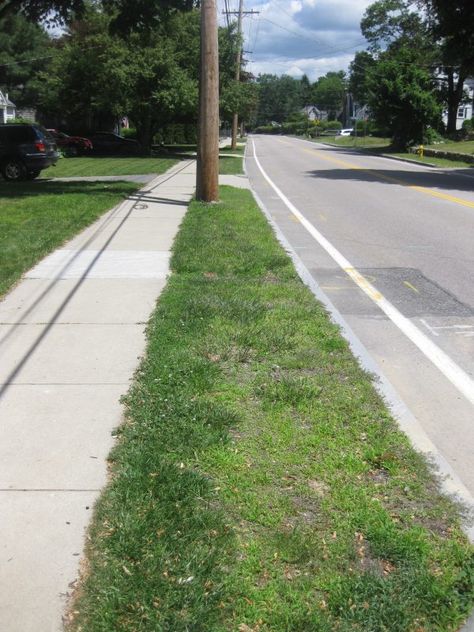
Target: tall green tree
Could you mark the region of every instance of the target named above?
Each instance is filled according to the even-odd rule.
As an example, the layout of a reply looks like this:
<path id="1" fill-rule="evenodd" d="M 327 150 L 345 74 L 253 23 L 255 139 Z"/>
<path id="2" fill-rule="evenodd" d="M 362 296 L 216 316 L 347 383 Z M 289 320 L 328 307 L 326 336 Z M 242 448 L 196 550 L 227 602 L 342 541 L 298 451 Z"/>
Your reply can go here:
<path id="1" fill-rule="evenodd" d="M 369 104 L 374 117 L 381 126 L 390 130 L 392 135 L 392 143 L 395 148 L 404 150 L 408 145 L 415 143 L 422 143 L 425 130 L 429 126 L 438 127 L 441 116 L 441 106 L 433 88 L 433 81 L 430 73 L 420 65 L 417 55 L 417 51 L 404 47 L 394 49 L 381 53 L 376 65 L 370 71 L 367 84 L 370 92 Z"/>
<path id="2" fill-rule="evenodd" d="M 355 59 L 350 63 L 349 80 L 348 87 L 355 101 L 361 105 L 365 105 L 368 103 L 370 96 L 368 84 L 368 80 L 370 72 L 376 65 L 376 61 L 372 54 L 367 51 L 360 51 L 355 54 Z"/>
<path id="3" fill-rule="evenodd" d="M 328 111 L 329 118 L 334 119 L 339 115 L 343 108 L 345 96 L 347 91 L 347 83 L 344 71 L 337 72 L 328 72 L 324 77 L 320 77 L 313 85 L 313 98 L 314 102 L 320 109 Z"/>
<path id="4" fill-rule="evenodd" d="M 0 20 L 0 87 L 4 92 L 8 92 L 12 101 L 18 106 L 34 105 L 37 99 L 37 88 L 36 79 L 38 72 L 44 68 L 51 53 L 51 40 L 42 28 L 28 21 L 21 15 L 11 14 Z"/>
<path id="5" fill-rule="evenodd" d="M 438 88 L 437 93 L 447 109 L 448 115 L 447 132 L 455 133 L 458 108 L 464 96 L 464 80 L 474 72 L 474 6 L 471 0 L 378 0 L 368 7 L 361 22 L 361 29 L 369 44 L 369 50 L 376 54 L 383 50 L 407 47 L 418 52 L 417 63 L 430 71 L 436 80 Z"/>
<path id="6" fill-rule="evenodd" d="M 464 80 L 474 74 L 474 5 L 472 0 L 421 0 L 422 7 L 424 7 L 432 36 L 437 43 L 439 47 L 443 73 L 445 77 L 445 88 L 448 116 L 447 133 L 454 133 L 456 129 L 457 112 L 464 95 Z"/>
<path id="7" fill-rule="evenodd" d="M 410 0 L 377 0 L 366 9 L 361 22 L 361 29 L 362 33 L 369 43 L 369 50 L 373 53 L 377 53 L 395 44 L 399 46 L 404 45 L 418 48 L 419 53 L 426 48 L 432 50 L 433 45 L 428 36 L 427 26 L 415 3 Z"/>
<path id="8" fill-rule="evenodd" d="M 301 82 L 287 75 L 278 76 L 269 74 L 263 74 L 258 76 L 257 81 L 259 88 L 259 106 L 257 114 L 257 124 L 262 125 L 267 124 L 272 121 L 283 123 L 291 113 L 298 111 L 301 107 Z"/>
<path id="9" fill-rule="evenodd" d="M 304 73 L 300 80 L 301 84 L 300 90 L 301 98 L 301 106 L 304 107 L 312 104 L 312 88 L 311 83 L 307 75 Z"/>
<path id="10" fill-rule="evenodd" d="M 40 22 L 46 19 L 53 21 L 67 21 L 73 15 L 77 15 L 83 11 L 85 6 L 84 0 L 0 0 L 0 19 L 12 15 L 21 15 L 34 22 Z"/>

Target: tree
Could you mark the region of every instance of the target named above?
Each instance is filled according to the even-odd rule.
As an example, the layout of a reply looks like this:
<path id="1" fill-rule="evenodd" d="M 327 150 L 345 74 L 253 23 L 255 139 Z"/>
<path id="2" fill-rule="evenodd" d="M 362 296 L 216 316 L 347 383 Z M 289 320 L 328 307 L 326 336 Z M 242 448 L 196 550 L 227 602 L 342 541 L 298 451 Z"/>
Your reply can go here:
<path id="1" fill-rule="evenodd" d="M 0 20 L 0 31 L 2 35 L 0 42 L 0 87 L 4 92 L 8 92 L 11 99 L 18 106 L 32 105 L 36 102 L 37 94 L 35 79 L 38 72 L 46 66 L 48 56 L 51 52 L 50 45 L 50 39 L 44 30 L 40 27 L 27 21 L 23 16 L 11 14 Z"/>
<path id="2" fill-rule="evenodd" d="M 369 49 L 372 53 L 376 53 L 389 47 L 395 43 L 414 46 L 421 50 L 427 47 L 432 48 L 431 42 L 427 37 L 427 27 L 413 2 L 409 0 L 377 0 L 367 8 L 361 21 L 361 29 L 362 33 L 369 43 Z"/>
<path id="3" fill-rule="evenodd" d="M 474 9 L 471 0 L 376 0 L 366 11 L 361 23 L 361 30 L 369 42 L 370 52 L 377 54 L 383 50 L 407 47 L 418 51 L 418 63 L 431 70 L 433 76 L 437 81 L 439 98 L 446 104 L 448 112 L 448 132 L 452 133 L 456 131 L 457 112 L 464 95 L 464 80 L 474 72 Z"/>
<path id="4" fill-rule="evenodd" d="M 441 108 L 433 89 L 433 82 L 429 72 L 420 65 L 416 50 L 405 48 L 399 48 L 382 53 L 375 67 L 370 71 L 367 84 L 370 94 L 369 104 L 375 119 L 382 126 L 392 131 L 392 143 L 395 148 L 403 150 L 409 145 L 415 143 L 422 143 L 424 132 L 427 126 L 438 126 L 441 115 Z"/>
<path id="5" fill-rule="evenodd" d="M 375 67 L 376 61 L 372 55 L 366 51 L 360 51 L 356 53 L 353 61 L 350 65 L 349 86 L 349 90 L 353 96 L 354 100 L 359 104 L 364 105 L 368 103 L 369 99 L 368 77 L 371 70 Z"/>
<path id="6" fill-rule="evenodd" d="M 238 82 L 234 80 L 222 88 L 220 98 L 220 104 L 221 116 L 225 121 L 230 122 L 235 111 L 239 111 L 239 116 L 242 121 L 254 123 L 256 117 L 259 101 L 259 86 L 254 82 Z"/>
<path id="7" fill-rule="evenodd" d="M 136 31 L 154 30 L 159 23 L 167 16 L 176 12 L 189 10 L 199 5 L 198 0 L 0 0 L 0 19 L 8 15 L 21 14 L 28 19 L 38 23 L 45 20 L 58 23 L 68 23 L 72 18 L 81 16 L 91 4 L 101 4 L 104 10 L 114 17 L 111 25 L 115 31 L 125 34 Z"/>
<path id="8" fill-rule="evenodd" d="M 448 133 L 454 133 L 456 129 L 457 112 L 464 95 L 464 82 L 467 77 L 474 73 L 474 7 L 471 0 L 422 0 L 421 4 L 426 10 L 431 33 L 433 37 L 438 43 L 441 52 L 442 68 L 445 78 L 445 89 L 448 114 L 448 122 L 447 129 Z"/>
<path id="9" fill-rule="evenodd" d="M 22 15 L 31 21 L 39 23 L 46 19 L 58 22 L 66 22 L 73 15 L 77 15 L 83 12 L 85 7 L 85 0 L 0 0 L 0 19 L 12 15 Z"/>
<path id="10" fill-rule="evenodd" d="M 312 104 L 312 87 L 308 77 L 306 74 L 303 74 L 300 81 L 301 81 L 300 93 L 301 95 L 301 106 L 304 107 Z"/>
<path id="11" fill-rule="evenodd" d="M 281 123 L 285 121 L 291 113 L 298 111 L 301 107 L 301 82 L 287 75 L 278 76 L 269 74 L 262 74 L 257 79 L 257 83 L 259 87 L 259 106 L 257 114 L 257 125 L 263 125 L 273 121 Z"/>
<path id="12" fill-rule="evenodd" d="M 105 10 L 113 16 L 111 26 L 113 31 L 123 35 L 127 35 L 133 32 L 153 32 L 162 24 L 163 20 L 179 12 L 189 11 L 199 5 L 198 0 L 102 0 L 103 5 Z"/>
<path id="13" fill-rule="evenodd" d="M 108 34 L 108 17 L 90 8 L 82 20 L 78 20 L 72 23 L 67 34 L 60 39 L 52 51 L 53 56 L 47 68 L 39 77 L 39 104 L 43 112 L 70 121 L 74 129 L 112 126 L 114 121 L 127 113 L 131 87 L 128 67 L 129 51 L 124 42 Z"/>
<path id="14" fill-rule="evenodd" d="M 328 72 L 325 76 L 318 79 L 313 86 L 313 99 L 315 104 L 320 108 L 328 111 L 329 118 L 334 119 L 339 115 L 344 105 L 344 101 L 347 89 L 347 83 L 345 78 L 345 74 L 342 70 L 338 72 Z"/>

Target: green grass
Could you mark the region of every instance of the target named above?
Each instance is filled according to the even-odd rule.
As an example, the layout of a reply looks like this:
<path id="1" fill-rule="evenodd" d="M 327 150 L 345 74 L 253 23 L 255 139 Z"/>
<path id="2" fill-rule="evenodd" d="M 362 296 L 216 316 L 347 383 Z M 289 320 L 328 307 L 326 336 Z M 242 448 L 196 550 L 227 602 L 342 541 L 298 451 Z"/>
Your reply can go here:
<path id="1" fill-rule="evenodd" d="M 245 152 L 245 146 L 240 146 L 238 145 L 235 150 L 232 149 L 230 145 L 220 149 L 219 152 L 221 154 L 240 154 L 243 156 Z"/>
<path id="2" fill-rule="evenodd" d="M 322 137 L 313 140 L 316 142 L 321 142 L 335 146 L 341 147 L 365 149 L 376 148 L 388 148 L 390 144 L 390 139 L 386 138 L 370 137 L 369 136 L 356 138 L 351 136 L 341 136 L 339 137 Z"/>
<path id="3" fill-rule="evenodd" d="M 221 156 L 219 160 L 219 173 L 225 175 L 239 175 L 244 173 L 243 166 L 243 156 L 242 158 L 227 156 Z"/>
<path id="4" fill-rule="evenodd" d="M 335 325 L 296 275 L 292 265 L 247 191 L 222 187 L 220 204 L 192 203 L 173 248 L 172 275 L 149 324 L 147 352 L 125 401 L 126 416 L 110 459 L 111 480 L 96 506 L 88 547 L 87 570 L 76 596 L 70 629 L 91 632 L 384 632 L 445 632 L 456 629 L 468 611 L 473 595 L 473 553 L 460 529 L 455 507 L 438 493 L 427 467 L 397 428 L 374 389 L 370 377 L 361 370 Z"/>
<path id="5" fill-rule="evenodd" d="M 424 164 L 435 165 L 433 166 L 444 168 L 474 168 L 473 164 L 458 160 L 454 160 L 441 158 L 430 156 L 426 156 L 422 157 L 416 154 L 405 152 L 407 153 L 391 153 L 388 155 L 393 155 L 394 157 L 398 157 L 415 161 Z"/>
<path id="6" fill-rule="evenodd" d="M 438 150 L 443 151 L 449 151 L 459 153 L 474 154 L 474 141 L 461 141 L 459 142 L 449 142 L 436 144 L 427 146 L 430 149 Z"/>
<path id="7" fill-rule="evenodd" d="M 0 183 L 0 296 L 7 292 L 18 279 L 39 260 L 91 223 L 105 211 L 138 189 L 138 185 L 132 183 L 116 182 L 106 184 L 85 182 L 76 183 L 35 182 L 27 183 Z"/>
<path id="8" fill-rule="evenodd" d="M 127 157 L 75 157 L 73 158 L 63 158 L 59 160 L 56 166 L 47 169 L 43 171 L 41 177 L 46 178 L 72 177 L 87 176 L 115 176 L 130 175 L 161 174 L 173 166 L 177 161 L 173 158 Z"/>

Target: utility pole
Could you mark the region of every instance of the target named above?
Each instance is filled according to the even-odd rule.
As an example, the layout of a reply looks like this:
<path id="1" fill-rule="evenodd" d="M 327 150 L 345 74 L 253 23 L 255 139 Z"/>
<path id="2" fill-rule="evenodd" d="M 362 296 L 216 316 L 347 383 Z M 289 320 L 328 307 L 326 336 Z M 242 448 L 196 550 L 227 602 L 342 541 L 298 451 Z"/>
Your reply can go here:
<path id="1" fill-rule="evenodd" d="M 198 200 L 209 202 L 217 201 L 219 196 L 218 178 L 219 170 L 219 74 L 217 13 L 216 0 L 201 0 L 201 48 L 200 71 L 198 148 L 197 155 L 197 177 L 196 196 Z"/>
<path id="2" fill-rule="evenodd" d="M 239 0 L 238 21 L 237 31 L 238 45 L 236 57 L 235 80 L 237 84 L 240 80 L 240 73 L 242 54 L 242 29 L 243 7 L 243 0 Z M 231 146 L 232 150 L 235 150 L 237 145 L 238 117 L 238 112 L 234 112 L 233 116 L 232 125 L 232 137 Z"/>
<path id="3" fill-rule="evenodd" d="M 242 21 L 244 15 L 255 15 L 260 12 L 254 10 L 248 11 L 244 11 L 243 8 L 244 0 L 239 0 L 239 8 L 238 12 L 225 11 L 225 15 L 238 15 L 237 32 L 238 46 L 236 56 L 235 79 L 237 83 L 240 81 L 240 74 L 242 58 Z M 231 147 L 234 151 L 236 149 L 238 126 L 238 114 L 236 111 L 233 115 L 232 126 L 232 140 Z"/>

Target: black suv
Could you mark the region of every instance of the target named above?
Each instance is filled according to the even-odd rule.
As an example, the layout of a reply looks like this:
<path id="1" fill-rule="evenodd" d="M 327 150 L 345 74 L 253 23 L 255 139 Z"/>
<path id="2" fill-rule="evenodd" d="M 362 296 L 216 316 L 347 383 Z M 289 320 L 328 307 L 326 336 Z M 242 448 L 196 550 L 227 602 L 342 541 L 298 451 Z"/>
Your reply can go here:
<path id="1" fill-rule="evenodd" d="M 54 140 L 45 129 L 38 125 L 20 124 L 6 124 L 0 126 L 0 171 L 4 178 L 11 181 L 26 180 L 31 180 L 37 177 L 43 169 L 56 164 L 59 156 Z"/>

